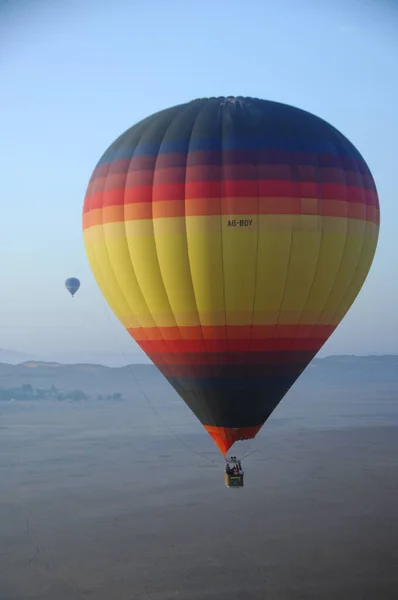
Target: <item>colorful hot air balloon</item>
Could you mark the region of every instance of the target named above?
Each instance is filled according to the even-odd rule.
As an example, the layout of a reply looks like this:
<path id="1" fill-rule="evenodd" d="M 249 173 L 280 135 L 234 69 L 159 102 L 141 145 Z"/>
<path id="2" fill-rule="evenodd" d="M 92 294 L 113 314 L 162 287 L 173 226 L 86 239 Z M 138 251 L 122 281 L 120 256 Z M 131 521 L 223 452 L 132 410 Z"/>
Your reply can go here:
<path id="1" fill-rule="evenodd" d="M 120 136 L 102 156 L 91 178 L 84 203 L 83 228 L 88 259 L 101 291 L 122 323 L 202 423 L 224 455 L 235 441 L 254 437 L 301 373 L 327 340 L 347 312 L 364 283 L 374 256 L 379 232 L 379 205 L 375 184 L 366 163 L 354 146 L 336 129 L 318 117 L 292 106 L 257 99 L 224 97 L 197 100 L 164 110 L 144 119 Z"/>
<path id="2" fill-rule="evenodd" d="M 68 278 L 65 282 L 65 286 L 72 296 L 73 297 L 78 290 L 80 286 L 80 282 L 78 278 L 70 277 L 72 278 Z"/>

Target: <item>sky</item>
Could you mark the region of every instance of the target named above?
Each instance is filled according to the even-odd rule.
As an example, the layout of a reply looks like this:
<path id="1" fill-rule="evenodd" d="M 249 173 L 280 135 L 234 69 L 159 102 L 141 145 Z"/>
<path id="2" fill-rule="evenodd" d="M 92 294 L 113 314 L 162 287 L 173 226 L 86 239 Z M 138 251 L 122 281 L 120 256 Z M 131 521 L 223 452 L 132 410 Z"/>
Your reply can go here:
<path id="1" fill-rule="evenodd" d="M 42 357 L 109 355 L 127 356 L 128 361 L 143 362 L 144 355 L 108 307 L 90 271 L 82 238 L 81 215 L 86 186 L 98 159 L 114 139 L 134 123 L 154 112 L 198 97 L 226 95 L 255 96 L 294 105 L 326 119 L 352 141 L 364 157 L 376 181 L 381 207 L 380 240 L 371 272 L 351 310 L 319 355 L 398 353 L 398 198 L 396 141 L 398 137 L 398 3 L 394 0 L 244 0 L 190 2 L 186 0 L 121 1 L 83 0 L 0 0 L 0 175 L 1 181 L 0 260 L 0 348 L 7 348 Z M 83 284 L 73 300 L 63 287 L 66 277 L 77 276 Z"/>

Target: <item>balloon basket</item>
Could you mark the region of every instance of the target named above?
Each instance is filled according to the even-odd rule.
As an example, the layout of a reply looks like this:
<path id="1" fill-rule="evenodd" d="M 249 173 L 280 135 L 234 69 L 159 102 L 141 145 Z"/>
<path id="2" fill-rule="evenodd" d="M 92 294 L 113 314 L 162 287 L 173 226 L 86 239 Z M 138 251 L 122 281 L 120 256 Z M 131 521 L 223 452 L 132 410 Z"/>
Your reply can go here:
<path id="1" fill-rule="evenodd" d="M 236 475 L 232 474 L 224 473 L 224 479 L 226 487 L 231 488 L 236 488 L 243 487 L 244 485 L 244 475 Z"/>

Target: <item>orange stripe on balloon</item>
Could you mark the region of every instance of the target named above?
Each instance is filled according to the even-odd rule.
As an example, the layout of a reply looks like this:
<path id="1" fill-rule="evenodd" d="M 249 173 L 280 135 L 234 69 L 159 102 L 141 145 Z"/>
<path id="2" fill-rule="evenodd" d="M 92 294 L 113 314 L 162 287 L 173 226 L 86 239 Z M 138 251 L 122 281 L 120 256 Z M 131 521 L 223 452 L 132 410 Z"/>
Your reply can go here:
<path id="1" fill-rule="evenodd" d="M 147 202 L 122 205 L 108 205 L 103 208 L 85 208 L 83 223 L 84 228 L 99 224 L 111 223 L 123 220 L 127 221 L 162 218 L 206 216 L 271 215 L 297 215 L 302 214 L 329 217 L 339 217 L 366 220 L 379 224 L 379 211 L 376 207 L 359 203 L 351 203 L 339 200 L 319 200 L 315 198 L 262 198 L 258 199 L 250 198 L 245 199 L 239 198 L 209 199 L 195 199 L 187 201 L 179 200 L 161 202 L 152 204 Z M 93 213 L 92 217 L 88 216 Z"/>
<path id="2" fill-rule="evenodd" d="M 228 450 L 236 441 L 240 440 L 251 439 L 255 437 L 261 428 L 263 424 L 260 424 L 256 426 L 235 428 L 220 427 L 204 425 L 205 428 L 216 444 L 224 456 Z"/>

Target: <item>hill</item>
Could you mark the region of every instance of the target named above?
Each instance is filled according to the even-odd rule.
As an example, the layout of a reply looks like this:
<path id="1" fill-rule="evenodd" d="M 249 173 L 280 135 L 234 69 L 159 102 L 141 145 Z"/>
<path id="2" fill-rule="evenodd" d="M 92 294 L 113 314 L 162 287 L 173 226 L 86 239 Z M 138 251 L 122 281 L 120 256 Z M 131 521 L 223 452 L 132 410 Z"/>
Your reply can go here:
<path id="1" fill-rule="evenodd" d="M 0 348 L 0 363 L 6 363 L 14 365 L 15 364 L 19 364 L 25 361 L 33 359 L 38 359 L 39 357 L 35 355 L 31 355 L 21 352 L 13 350 Z"/>
<path id="2" fill-rule="evenodd" d="M 30 354 L 10 349 L 0 348 L 0 363 L 14 364 L 20 364 L 32 360 L 44 362 L 50 362 L 55 361 L 64 364 L 92 363 L 112 367 L 117 367 L 126 366 L 130 363 L 137 363 L 137 353 L 121 352 L 116 353 L 106 352 L 77 352 L 71 353 L 57 352 L 47 355 Z M 152 364 L 144 353 L 140 352 L 139 359 L 144 364 Z"/>
<path id="3" fill-rule="evenodd" d="M 156 388 L 160 390 L 164 381 L 162 376 L 153 365 L 143 365 L 139 364 L 115 368 L 92 364 L 63 364 L 55 362 L 28 361 L 23 363 L 15 365 L 0 363 L 0 392 L 10 392 L 3 395 L 3 399 L 15 398 L 17 394 L 27 397 L 32 396 L 32 390 L 36 390 L 35 397 L 51 397 L 63 399 L 67 393 L 82 392 L 82 398 L 94 398 L 114 396 L 130 398 L 134 394 L 142 394 L 142 386 L 153 393 Z M 80 399 L 77 394 L 76 399 Z"/>
<path id="4" fill-rule="evenodd" d="M 303 378 L 314 379 L 321 381 L 325 380 L 329 383 L 347 383 L 359 385 L 378 381 L 391 382 L 398 382 L 398 355 L 379 355 L 367 356 L 345 355 L 335 355 L 319 359 L 314 359 L 302 376 Z"/>

